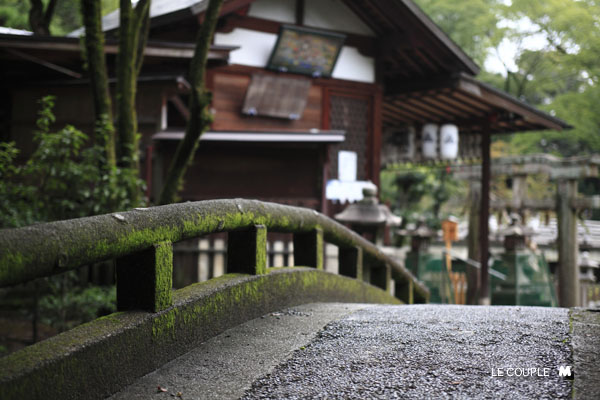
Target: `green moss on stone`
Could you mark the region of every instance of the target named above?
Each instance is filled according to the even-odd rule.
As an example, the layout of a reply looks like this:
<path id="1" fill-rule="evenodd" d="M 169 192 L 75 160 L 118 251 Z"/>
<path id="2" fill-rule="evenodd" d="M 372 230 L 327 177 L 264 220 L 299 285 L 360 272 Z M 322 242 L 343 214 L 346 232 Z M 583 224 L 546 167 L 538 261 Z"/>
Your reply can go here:
<path id="1" fill-rule="evenodd" d="M 122 213 L 123 219 L 116 219 L 113 214 L 39 225 L 34 227 L 3 231 L 0 241 L 0 287 L 63 271 L 103 259 L 119 257 L 146 249 L 156 243 L 167 241 L 173 242 L 214 232 L 235 230 L 261 224 L 274 231 L 306 233 L 317 228 L 323 228 L 324 240 L 343 247 L 360 246 L 364 251 L 365 258 L 388 262 L 384 254 L 362 238 L 329 219 L 310 210 L 245 200 L 220 200 L 155 207 L 147 210 Z M 392 262 L 396 274 L 395 279 L 399 281 L 413 279 L 397 262 Z M 415 285 L 415 299 L 427 299 L 427 290 L 420 283 Z M 319 252 L 317 265 L 323 265 L 322 253 Z"/>
<path id="2" fill-rule="evenodd" d="M 316 246 L 317 250 L 316 251 L 316 268 L 320 270 L 323 270 L 323 258 L 324 248 L 323 231 L 321 227 L 320 226 L 315 229 L 316 233 L 316 242 L 317 240 Z"/>
<path id="3" fill-rule="evenodd" d="M 162 310 L 171 306 L 172 304 L 172 286 L 173 264 L 173 251 L 171 242 L 163 242 L 155 246 L 155 298 L 154 311 Z"/>
<path id="4" fill-rule="evenodd" d="M 256 257 L 255 262 L 256 268 L 255 275 L 261 275 L 266 273 L 267 265 L 267 252 L 266 248 L 267 244 L 267 229 L 263 226 L 259 226 L 261 227 L 257 227 L 256 236 Z"/>
<path id="5" fill-rule="evenodd" d="M 152 335 L 155 340 L 175 339 L 176 335 L 175 325 L 178 312 L 176 308 L 165 311 L 153 319 L 152 326 Z"/>
<path id="6" fill-rule="evenodd" d="M 326 301 L 398 303 L 388 293 L 362 282 L 312 269 L 298 268 L 282 268 L 265 275 L 253 276 L 230 274 L 205 282 L 192 285 L 174 292 L 174 306 L 155 314 L 143 312 L 122 312 L 107 316 L 0 359 L 0 398 L 27 398 L 31 397 L 58 398 L 93 397 L 102 398 L 125 383 L 190 350 L 214 335 L 243 322 L 269 312 L 309 302 Z"/>

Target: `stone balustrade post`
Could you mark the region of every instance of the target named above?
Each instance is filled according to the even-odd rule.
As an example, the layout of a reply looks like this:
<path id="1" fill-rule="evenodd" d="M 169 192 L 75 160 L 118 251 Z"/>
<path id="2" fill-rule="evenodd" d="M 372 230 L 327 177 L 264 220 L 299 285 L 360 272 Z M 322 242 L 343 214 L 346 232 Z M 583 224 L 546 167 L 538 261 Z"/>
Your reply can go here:
<path id="1" fill-rule="evenodd" d="M 160 311 L 172 305 L 173 248 L 171 241 L 165 241 L 154 245 L 148 249 L 121 257 L 116 260 L 117 290 L 117 309 L 121 311 L 139 309 L 154 312 Z"/>
<path id="2" fill-rule="evenodd" d="M 323 233 L 322 229 L 318 227 L 309 232 L 303 233 L 296 233 L 293 235 L 294 253 L 294 263 L 298 266 L 305 266 L 315 268 L 321 270 L 323 269 Z"/>
<path id="3" fill-rule="evenodd" d="M 339 251 L 339 274 L 360 280 L 364 279 L 363 278 L 363 251 L 361 247 L 355 246 L 356 247 L 340 248 Z"/>
<path id="4" fill-rule="evenodd" d="M 248 230 L 234 231 L 228 233 L 227 256 L 227 273 L 242 273 L 254 275 L 258 275 L 265 274 L 267 270 L 267 228 L 263 225 L 255 225 Z"/>

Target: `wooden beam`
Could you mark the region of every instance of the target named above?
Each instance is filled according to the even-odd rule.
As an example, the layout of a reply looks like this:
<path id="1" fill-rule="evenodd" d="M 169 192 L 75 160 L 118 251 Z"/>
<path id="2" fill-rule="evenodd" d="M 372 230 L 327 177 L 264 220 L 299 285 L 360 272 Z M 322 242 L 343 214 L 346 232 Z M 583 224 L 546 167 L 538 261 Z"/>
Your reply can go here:
<path id="1" fill-rule="evenodd" d="M 386 27 L 390 25 L 391 21 L 387 19 L 390 17 L 382 14 L 368 2 L 352 0 L 343 0 L 344 4 L 351 10 L 378 36 L 383 36 L 385 32 Z"/>
<path id="2" fill-rule="evenodd" d="M 441 102 L 445 102 L 456 108 L 482 119 L 484 118 L 486 114 L 478 108 L 475 108 L 471 105 L 467 103 L 458 98 L 453 97 L 449 92 L 449 94 L 443 93 L 444 94 L 439 94 L 434 97 Z"/>
<path id="3" fill-rule="evenodd" d="M 305 0 L 296 0 L 295 9 L 295 23 L 300 26 L 304 25 L 305 4 Z"/>
<path id="4" fill-rule="evenodd" d="M 453 111 L 448 111 L 444 108 L 430 105 L 423 99 L 419 98 L 411 98 L 406 100 L 405 104 L 410 104 L 434 115 L 436 115 L 445 120 L 449 122 L 457 119 L 457 115 Z"/>
<path id="5" fill-rule="evenodd" d="M 442 58 L 448 58 L 442 64 L 448 72 L 453 71 L 467 71 L 473 74 L 479 73 L 479 67 L 436 25 L 413 3 L 408 1 L 393 2 L 391 1 L 372 1 L 372 7 L 378 9 L 381 15 L 385 15 L 389 23 L 389 28 L 400 26 L 425 42 L 430 49 L 429 53 Z"/>
<path id="6" fill-rule="evenodd" d="M 479 73 L 480 69 L 478 65 L 457 45 L 413 2 L 409 1 L 400 2 L 404 5 L 422 26 L 422 29 L 427 36 L 436 39 L 434 43 L 439 48 L 451 53 L 457 59 L 469 70 L 469 72 L 475 75 Z M 399 4 L 395 2 L 377 2 L 378 4 L 382 5 Z"/>
<path id="7" fill-rule="evenodd" d="M 458 115 L 461 119 L 465 119 L 465 120 L 471 116 L 463 110 L 458 107 L 452 107 L 445 103 L 433 97 L 429 97 L 423 96 L 420 101 L 425 104 L 443 110 L 448 113 L 450 113 L 454 116 Z"/>
<path id="8" fill-rule="evenodd" d="M 219 14 L 219 18 L 235 12 L 248 6 L 256 0 L 229 0 L 224 2 L 221 7 Z M 204 18 L 206 11 L 206 7 L 201 4 L 198 4 L 189 8 L 192 13 L 197 12 L 193 9 L 198 6 L 203 7 L 202 11 L 198 13 L 196 17 L 198 21 L 198 24 L 203 24 Z"/>
<path id="9" fill-rule="evenodd" d="M 397 102 L 393 102 L 394 106 L 398 108 L 405 109 L 410 111 L 425 118 L 425 120 L 430 121 L 434 120 L 433 119 L 430 113 L 415 106 L 411 104 L 406 103 L 398 104 Z"/>
<path id="10" fill-rule="evenodd" d="M 48 39 L 34 41 L 30 39 L 16 40 L 5 40 L 0 37 L 0 48 L 4 48 L 8 51 L 12 49 L 45 50 L 76 52 L 80 55 L 81 49 L 78 39 L 66 38 L 55 38 L 52 41 Z M 148 56 L 178 58 L 193 58 L 195 43 L 162 43 L 150 41 L 144 49 L 144 56 Z M 226 58 L 229 52 L 240 47 L 235 46 L 211 46 L 209 54 L 209 59 L 219 59 Z M 118 51 L 118 45 L 115 40 L 108 39 L 105 45 L 104 50 L 106 54 L 116 54 Z"/>
<path id="11" fill-rule="evenodd" d="M 16 56 L 32 62 L 61 73 L 74 78 L 79 79 L 83 78 L 81 74 L 64 67 L 58 65 L 28 54 L 22 52 L 14 49 L 6 48 L 5 51 Z"/>
<path id="12" fill-rule="evenodd" d="M 391 110 L 384 108 L 383 117 L 384 121 L 391 119 L 402 122 L 402 123 L 413 122 L 425 123 L 427 120 L 422 117 L 418 117 L 411 113 L 399 109 L 395 110 Z"/>
<path id="13" fill-rule="evenodd" d="M 216 30 L 219 32 L 230 32 L 236 28 L 242 28 L 267 33 L 278 34 L 282 24 L 276 21 L 260 18 L 247 16 L 243 16 L 236 14 L 230 14 L 227 18 L 224 26 Z M 372 37 L 338 31 L 329 31 L 345 35 L 346 39 L 344 44 L 352 47 L 356 47 L 361 54 L 368 56 L 376 57 L 377 39 Z M 309 26 L 304 26 L 308 28 L 314 28 Z"/>
<path id="14" fill-rule="evenodd" d="M 386 97 L 395 95 L 408 94 L 419 91 L 438 90 L 443 88 L 454 89 L 457 83 L 455 78 L 445 75 L 440 76 L 430 76 L 425 79 L 420 80 L 388 79 L 385 86 L 385 95 Z"/>
<path id="15" fill-rule="evenodd" d="M 179 95 L 178 96 L 177 94 L 170 97 L 169 100 L 175 107 L 184 119 L 187 121 L 189 120 L 190 114 L 189 110 Z"/>
<path id="16" fill-rule="evenodd" d="M 457 91 L 454 91 L 449 95 L 453 98 L 459 100 L 465 104 L 467 104 L 473 108 L 482 112 L 486 115 L 494 111 L 494 108 L 489 106 L 488 104 L 477 100 L 470 96 Z"/>
<path id="17" fill-rule="evenodd" d="M 499 108 L 512 112 L 522 117 L 527 121 L 533 122 L 541 125 L 547 129 L 561 130 L 565 128 L 557 122 L 553 121 L 551 116 L 543 116 L 541 111 L 538 111 L 523 103 L 521 105 L 517 99 L 511 99 L 509 95 L 491 90 L 479 83 L 474 83 L 472 79 L 460 79 L 458 89 L 462 92 L 479 99 L 492 107 Z"/>
<path id="18" fill-rule="evenodd" d="M 371 155 L 371 168 L 370 173 L 372 182 L 378 187 L 380 183 L 381 158 L 382 136 L 382 127 L 383 123 L 382 119 L 383 97 L 381 87 L 378 87 L 378 90 L 373 97 L 370 109 L 371 119 L 370 117 L 372 127 L 371 132 L 372 139 L 371 142 L 371 148 L 368 150 Z"/>
<path id="19" fill-rule="evenodd" d="M 480 181 L 475 180 L 471 180 L 469 194 L 469 209 L 468 232 L 467 242 L 468 252 L 468 258 L 472 260 L 480 260 L 479 232 L 480 226 L 481 187 Z M 475 305 L 478 304 L 478 291 L 480 279 L 480 269 L 473 268 L 469 268 L 467 274 L 468 285 L 467 288 L 467 304 Z"/>

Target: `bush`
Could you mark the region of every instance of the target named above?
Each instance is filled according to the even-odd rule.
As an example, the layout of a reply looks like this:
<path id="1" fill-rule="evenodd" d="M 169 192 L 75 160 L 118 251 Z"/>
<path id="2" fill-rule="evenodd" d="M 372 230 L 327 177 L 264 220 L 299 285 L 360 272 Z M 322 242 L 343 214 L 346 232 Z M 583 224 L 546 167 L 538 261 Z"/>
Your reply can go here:
<path id="1" fill-rule="evenodd" d="M 37 144 L 36 150 L 24 164 L 20 165 L 16 163 L 19 152 L 14 143 L 0 142 L 0 228 L 19 227 L 36 223 L 75 218 L 129 209 L 140 205 L 131 200 L 129 194 L 143 190 L 144 182 L 138 178 L 138 170 L 108 165 L 104 147 L 92 143 L 86 134 L 72 126 L 68 125 L 56 132 L 50 132 L 50 127 L 56 121 L 53 113 L 54 97 L 48 96 L 41 100 L 34 140 Z M 44 279 L 35 290 L 42 296 L 39 302 L 40 320 L 61 331 L 108 313 L 115 311 L 115 287 L 80 286 L 74 271 L 60 275 Z M 98 142 L 103 143 L 102 136 L 107 134 L 101 123 L 94 132 Z M 23 304 L 29 302 L 29 298 L 23 298 Z"/>
<path id="2" fill-rule="evenodd" d="M 134 169 L 110 166 L 107 161 L 104 149 L 98 145 L 89 145 L 90 140 L 86 134 L 69 124 L 55 133 L 50 132 L 50 126 L 55 120 L 53 113 L 54 99 L 51 95 L 40 100 L 41 109 L 38 114 L 37 127 L 34 138 L 37 148 L 24 165 L 17 165 L 16 160 L 19 152 L 14 143 L 0 143 L 0 228 L 25 226 L 33 223 L 74 218 L 128 209 L 139 206 L 131 201 L 128 193 L 143 190 L 144 182 L 138 178 L 138 171 Z M 96 132 L 97 137 L 107 134 L 100 127 Z"/>
<path id="3" fill-rule="evenodd" d="M 65 331 L 85 322 L 90 321 L 100 316 L 109 314 L 116 311 L 116 286 L 107 287 L 99 286 L 78 287 L 76 274 L 72 271 L 46 280 L 49 292 L 39 300 L 40 322 L 50 325 L 59 331 Z"/>

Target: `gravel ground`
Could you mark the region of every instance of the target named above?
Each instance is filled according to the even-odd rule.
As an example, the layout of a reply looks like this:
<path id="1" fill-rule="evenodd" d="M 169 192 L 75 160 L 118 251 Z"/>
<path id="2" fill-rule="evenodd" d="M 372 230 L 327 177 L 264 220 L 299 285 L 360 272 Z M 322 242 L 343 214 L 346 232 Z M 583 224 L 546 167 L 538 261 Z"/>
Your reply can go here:
<path id="1" fill-rule="evenodd" d="M 554 399 L 559 398 L 600 399 L 600 313 L 577 309 L 522 307 L 445 306 L 439 305 L 391 306 L 355 304 L 320 304 L 301 306 L 266 315 L 231 329 L 201 345 L 189 353 L 174 360 L 114 395 L 112 399 L 285 399 L 465 399 L 478 398 L 501 399 Z M 558 376 L 559 366 L 571 366 L 575 374 L 574 381 Z M 525 372 L 528 376 L 506 376 Z"/>
<path id="2" fill-rule="evenodd" d="M 420 306 L 374 306 L 355 312 L 340 320 L 329 323 L 311 343 L 295 351 L 290 359 L 280 364 L 270 373 L 254 382 L 251 389 L 245 392 L 243 399 L 275 398 L 280 399 L 305 399 L 335 398 L 378 399 L 410 398 L 417 399 L 442 398 L 547 399 L 570 397 L 572 381 L 558 376 L 558 366 L 572 365 L 568 309 L 527 307 L 485 307 L 424 305 Z M 536 373 L 549 375 L 520 377 L 497 376 L 500 370 L 506 374 L 511 372 L 508 368 L 536 368 Z"/>

